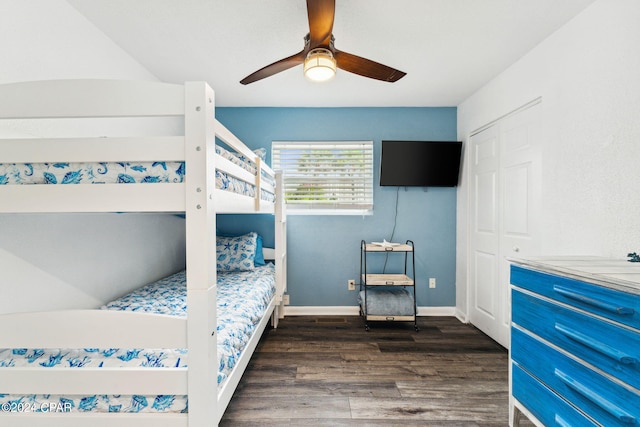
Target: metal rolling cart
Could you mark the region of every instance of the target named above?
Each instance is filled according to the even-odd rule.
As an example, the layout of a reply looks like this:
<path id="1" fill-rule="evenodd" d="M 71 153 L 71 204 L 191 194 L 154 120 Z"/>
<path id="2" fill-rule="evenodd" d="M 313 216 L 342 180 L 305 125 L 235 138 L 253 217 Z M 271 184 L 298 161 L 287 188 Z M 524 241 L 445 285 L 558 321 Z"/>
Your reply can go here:
<path id="1" fill-rule="evenodd" d="M 418 331 L 415 286 L 415 270 L 414 241 L 408 240 L 404 243 L 368 243 L 362 239 L 361 244 L 360 282 L 359 300 L 360 304 L 360 313 L 365 322 L 365 330 L 370 331 L 369 321 L 404 322 L 414 322 L 414 330 Z M 379 273 L 368 273 L 367 256 L 375 253 L 388 255 L 397 253 L 404 254 L 404 272 L 395 274 Z"/>

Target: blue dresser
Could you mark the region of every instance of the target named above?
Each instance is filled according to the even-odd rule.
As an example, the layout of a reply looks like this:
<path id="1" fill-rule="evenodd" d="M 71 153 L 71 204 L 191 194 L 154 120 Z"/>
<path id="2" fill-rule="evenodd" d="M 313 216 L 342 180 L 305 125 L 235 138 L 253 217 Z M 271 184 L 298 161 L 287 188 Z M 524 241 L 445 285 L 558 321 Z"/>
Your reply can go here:
<path id="1" fill-rule="evenodd" d="M 517 426 L 523 414 L 538 426 L 606 426 L 640 426 L 640 263 L 591 257 L 550 257 L 511 261 L 511 319 L 510 380 L 511 426 Z"/>

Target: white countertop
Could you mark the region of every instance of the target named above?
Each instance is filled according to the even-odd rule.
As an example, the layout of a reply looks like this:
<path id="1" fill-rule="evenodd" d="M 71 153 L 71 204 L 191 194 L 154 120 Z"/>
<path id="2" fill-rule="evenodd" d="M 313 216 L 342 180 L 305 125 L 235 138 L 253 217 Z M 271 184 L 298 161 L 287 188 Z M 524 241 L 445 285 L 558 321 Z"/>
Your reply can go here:
<path id="1" fill-rule="evenodd" d="M 640 294 L 640 262 L 630 262 L 626 259 L 614 259 L 590 256 L 549 256 L 547 257 L 509 258 L 510 262 L 537 270 L 589 282 L 635 294 Z"/>

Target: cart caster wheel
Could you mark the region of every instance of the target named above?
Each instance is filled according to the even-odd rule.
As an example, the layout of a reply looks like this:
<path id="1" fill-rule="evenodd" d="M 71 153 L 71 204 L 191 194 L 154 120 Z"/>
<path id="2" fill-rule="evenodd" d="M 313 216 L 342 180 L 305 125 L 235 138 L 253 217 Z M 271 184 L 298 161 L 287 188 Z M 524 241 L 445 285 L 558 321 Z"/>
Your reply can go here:
<path id="1" fill-rule="evenodd" d="M 365 331 L 368 331 L 366 332 L 370 331 L 370 327 L 367 325 L 365 325 Z"/>
<path id="2" fill-rule="evenodd" d="M 420 331 L 420 328 L 418 326 L 414 326 L 415 331 L 418 332 Z"/>

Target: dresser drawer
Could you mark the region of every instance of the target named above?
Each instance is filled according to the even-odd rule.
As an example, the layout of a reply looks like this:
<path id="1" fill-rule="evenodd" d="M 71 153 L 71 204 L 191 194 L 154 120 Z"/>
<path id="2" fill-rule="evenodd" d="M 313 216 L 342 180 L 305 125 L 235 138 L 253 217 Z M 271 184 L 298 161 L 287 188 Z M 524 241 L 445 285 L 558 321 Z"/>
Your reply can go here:
<path id="1" fill-rule="evenodd" d="M 612 381 L 608 378 L 590 369 L 540 341 L 516 328 L 511 329 L 511 357 L 520 367 L 529 372 L 535 373 L 535 377 L 558 394 L 580 408 L 583 412 L 603 425 L 613 427 L 638 426 L 640 418 L 640 395 Z"/>
<path id="2" fill-rule="evenodd" d="M 519 367 L 517 364 L 512 364 L 512 377 L 513 381 L 512 392 L 513 396 L 523 405 L 541 422 L 548 427 L 554 426 L 563 427 L 571 426 L 580 427 L 596 426 L 598 425 L 573 407 L 538 381 Z"/>
<path id="3" fill-rule="evenodd" d="M 593 313 L 620 323 L 640 329 L 640 296 L 631 294 L 576 280 L 531 270 L 512 265 L 510 280 L 511 284 Z"/>
<path id="4" fill-rule="evenodd" d="M 522 292 L 514 289 L 512 293 L 512 321 L 516 324 L 599 368 L 617 378 L 636 388 L 640 389 L 640 335 L 636 332 Z"/>

